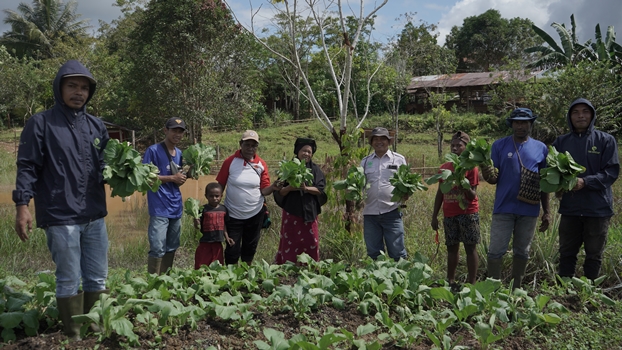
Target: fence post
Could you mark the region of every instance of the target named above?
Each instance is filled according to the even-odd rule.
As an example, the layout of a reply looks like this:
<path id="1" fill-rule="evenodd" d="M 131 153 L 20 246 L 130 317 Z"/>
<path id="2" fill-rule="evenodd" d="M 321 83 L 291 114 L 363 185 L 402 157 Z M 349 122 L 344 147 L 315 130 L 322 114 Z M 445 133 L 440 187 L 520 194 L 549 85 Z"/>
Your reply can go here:
<path id="1" fill-rule="evenodd" d="M 422 155 L 423 166 L 422 177 L 425 178 L 425 173 L 426 165 L 425 154 Z"/>

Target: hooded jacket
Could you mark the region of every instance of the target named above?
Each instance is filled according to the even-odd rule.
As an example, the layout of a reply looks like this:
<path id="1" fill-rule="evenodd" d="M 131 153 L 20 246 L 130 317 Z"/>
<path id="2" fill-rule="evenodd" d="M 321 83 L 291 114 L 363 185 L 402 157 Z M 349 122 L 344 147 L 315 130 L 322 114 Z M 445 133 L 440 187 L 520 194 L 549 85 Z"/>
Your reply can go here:
<path id="1" fill-rule="evenodd" d="M 560 203 L 559 211 L 561 215 L 596 217 L 608 217 L 613 215 L 613 196 L 611 187 L 618 177 L 620 168 L 619 163 L 617 143 L 612 135 L 595 129 L 596 111 L 590 101 L 581 98 L 574 101 L 568 110 L 567 121 L 570 129 L 569 133 L 558 137 L 552 145 L 560 152 L 569 152 L 577 163 L 585 167 L 586 171 L 578 176 L 585 181 L 585 187 L 577 191 L 571 191 L 564 194 Z M 579 133 L 574 130 L 571 119 L 571 109 L 578 104 L 585 104 L 592 110 L 592 118 L 588 128 L 585 132 Z"/>
<path id="2" fill-rule="evenodd" d="M 27 122 L 21 134 L 17 160 L 17 171 L 16 188 L 13 192 L 13 201 L 18 205 L 27 205 L 34 197 L 37 226 L 43 228 L 51 226 L 83 224 L 107 216 L 103 176 L 102 172 L 104 166 L 103 153 L 109 138 L 106 127 L 100 119 L 86 113 L 86 105 L 95 93 L 96 84 L 90 72 L 78 61 L 70 60 L 60 68 L 53 83 L 55 103 L 51 109 L 33 116 Z M 81 109 L 75 110 L 65 105 L 61 92 L 61 81 L 66 75 L 83 76 L 90 80 L 89 93 Z"/>

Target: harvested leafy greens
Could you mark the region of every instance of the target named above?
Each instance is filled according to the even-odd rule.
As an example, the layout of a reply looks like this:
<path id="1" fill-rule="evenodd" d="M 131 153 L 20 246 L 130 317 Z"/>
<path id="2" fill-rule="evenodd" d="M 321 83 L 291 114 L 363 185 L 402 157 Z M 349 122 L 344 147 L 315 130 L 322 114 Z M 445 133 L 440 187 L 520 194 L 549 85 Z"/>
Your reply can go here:
<path id="1" fill-rule="evenodd" d="M 464 151 L 460 154 L 459 159 L 459 165 L 464 168 L 468 170 L 472 169 L 476 166 L 480 166 L 484 167 L 489 166 L 493 166 L 493 163 L 491 157 L 492 144 L 483 138 L 472 140 L 467 144 Z"/>
<path id="2" fill-rule="evenodd" d="M 295 159 L 289 161 L 285 160 L 280 161 L 279 168 L 276 173 L 278 177 L 282 180 L 287 182 L 293 187 L 299 188 L 303 183 L 309 182 L 313 182 L 313 175 L 311 169 L 307 168 L 305 163 L 300 161 L 298 158 L 293 158 Z"/>
<path id="3" fill-rule="evenodd" d="M 564 192 L 572 190 L 576 185 L 578 180 L 577 176 L 586 171 L 586 168 L 575 162 L 569 152 L 561 153 L 556 150 L 554 146 L 549 146 L 549 152 L 546 159 L 548 167 L 540 170 L 540 188 L 542 192 L 550 193 L 555 192 Z"/>
<path id="4" fill-rule="evenodd" d="M 452 163 L 454 170 L 453 172 L 447 169 L 443 169 L 437 174 L 427 179 L 426 184 L 431 185 L 440 181 L 443 181 L 439 184 L 442 193 L 448 193 L 455 187 L 466 189 L 470 189 L 471 187 L 469 180 L 465 176 L 467 171 L 473 169 L 475 166 L 469 169 L 461 164 L 465 164 L 462 158 L 455 154 L 451 153 L 445 155 L 445 160 Z M 463 191 L 458 191 L 457 195 L 460 208 L 462 209 L 466 209 L 466 202 Z M 466 165 L 470 165 L 467 162 Z"/>
<path id="5" fill-rule="evenodd" d="M 410 166 L 402 164 L 398 169 L 390 180 L 391 185 L 394 186 L 391 201 L 396 202 L 401 202 L 412 195 L 416 191 L 428 190 L 422 181 L 422 177 L 419 173 L 410 173 Z"/>
<path id="6" fill-rule="evenodd" d="M 120 142 L 115 139 L 110 139 L 104 151 L 104 158 L 106 165 L 103 172 L 103 176 L 112 189 L 111 196 L 128 197 L 137 191 L 144 194 L 149 190 L 153 192 L 157 191 L 162 182 L 158 179 L 159 169 L 153 164 L 142 164 L 140 153 L 133 148 L 129 142 Z"/>
<path id="7" fill-rule="evenodd" d="M 203 175 L 208 175 L 210 172 L 210 167 L 215 155 L 215 151 L 213 148 L 201 143 L 197 143 L 190 146 L 182 152 L 184 163 L 189 166 L 188 168 L 184 167 L 187 177 L 197 179 Z"/>
<path id="8" fill-rule="evenodd" d="M 346 190 L 345 196 L 346 200 L 350 200 L 359 203 L 363 201 L 364 197 L 364 191 L 368 186 L 365 175 L 363 167 L 359 166 L 352 166 L 348 171 L 347 175 L 345 180 L 341 180 L 333 182 L 333 188 L 337 190 Z"/>
<path id="9" fill-rule="evenodd" d="M 200 201 L 194 198 L 188 197 L 184 203 L 184 213 L 185 213 L 195 219 L 200 219 L 200 215 L 201 211 Z"/>

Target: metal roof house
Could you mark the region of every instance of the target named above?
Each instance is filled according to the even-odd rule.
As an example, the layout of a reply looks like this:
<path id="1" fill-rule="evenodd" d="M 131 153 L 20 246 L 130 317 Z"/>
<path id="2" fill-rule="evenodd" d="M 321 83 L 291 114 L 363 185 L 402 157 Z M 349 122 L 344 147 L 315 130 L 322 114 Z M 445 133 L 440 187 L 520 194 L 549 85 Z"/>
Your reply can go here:
<path id="1" fill-rule="evenodd" d="M 448 103 L 448 107 L 454 104 L 478 112 L 483 112 L 487 111 L 487 102 L 491 99 L 487 93 L 491 89 L 501 82 L 513 79 L 517 79 L 521 81 L 526 81 L 533 79 L 534 82 L 541 77 L 543 72 L 524 72 L 498 71 L 493 72 L 461 73 L 413 77 L 407 88 L 407 93 L 411 95 L 411 102 L 407 107 L 407 113 L 422 113 L 430 109 L 429 104 L 426 103 L 426 99 L 430 91 L 435 92 L 452 92 L 456 93 L 456 98 Z"/>

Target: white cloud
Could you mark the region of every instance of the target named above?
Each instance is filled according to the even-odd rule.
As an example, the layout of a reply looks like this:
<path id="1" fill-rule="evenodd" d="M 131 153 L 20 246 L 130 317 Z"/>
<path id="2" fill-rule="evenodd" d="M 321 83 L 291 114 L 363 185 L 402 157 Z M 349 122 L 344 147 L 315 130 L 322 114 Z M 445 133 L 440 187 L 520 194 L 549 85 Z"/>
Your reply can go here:
<path id="1" fill-rule="evenodd" d="M 555 39 L 559 38 L 555 30 L 550 26 L 552 22 L 563 23 L 570 29 L 570 15 L 574 13 L 579 41 L 583 43 L 589 39 L 593 39 L 595 24 L 600 23 L 603 34 L 609 25 L 613 25 L 617 33 L 622 33 L 622 1 L 618 0 L 458 0 L 449 11 L 443 14 L 439 23 L 440 44 L 444 44 L 445 38 L 454 25 L 461 26 L 465 17 L 480 15 L 491 8 L 498 10 L 504 18 L 529 18 L 534 24 L 543 29 Z"/>
<path id="2" fill-rule="evenodd" d="M 443 14 L 439 23 L 439 27 L 440 37 L 439 44 L 444 44 L 446 36 L 450 31 L 453 26 L 462 26 L 463 20 L 467 17 L 480 15 L 490 9 L 494 9 L 498 10 L 503 18 L 513 18 L 517 17 L 524 18 L 528 18 L 535 24 L 540 27 L 544 27 L 550 24 L 549 19 L 549 6 L 553 4 L 565 0 L 463 0 L 459 0 L 449 11 Z"/>

